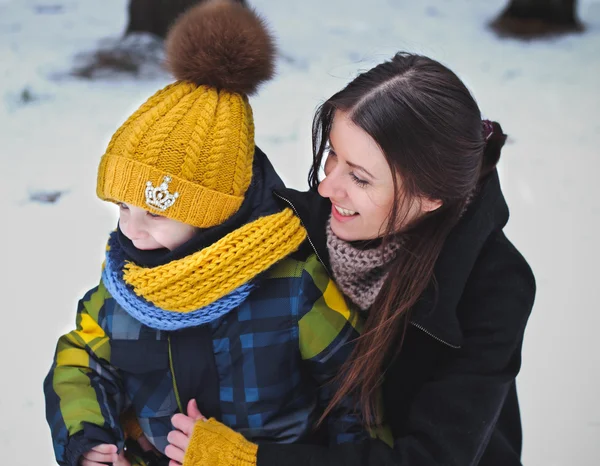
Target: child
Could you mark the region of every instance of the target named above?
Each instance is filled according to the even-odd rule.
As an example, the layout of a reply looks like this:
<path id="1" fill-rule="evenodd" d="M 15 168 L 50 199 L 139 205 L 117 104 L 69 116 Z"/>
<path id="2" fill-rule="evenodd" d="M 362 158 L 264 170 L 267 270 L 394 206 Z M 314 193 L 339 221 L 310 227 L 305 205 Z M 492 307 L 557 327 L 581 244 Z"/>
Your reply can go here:
<path id="1" fill-rule="evenodd" d="M 79 301 L 75 330 L 59 338 L 54 362 L 44 384 L 48 422 L 51 428 L 56 458 L 60 465 L 95 464 L 117 461 L 116 451 L 123 451 L 125 436 L 119 416 L 132 409 L 146 438 L 163 455 L 173 415 L 194 399 L 204 415 L 215 418 L 255 442 L 353 442 L 365 436 L 358 413 L 347 404 L 327 418 L 328 433 L 315 429 L 315 424 L 332 395 L 332 380 L 352 348 L 347 342 L 357 336 L 358 316 L 350 311 L 308 243 L 305 230 L 290 208 L 280 208 L 271 192 L 283 185 L 264 154 L 255 148 L 252 113 L 247 96 L 273 74 L 274 44 L 258 16 L 238 3 L 218 1 L 195 6 L 176 23 L 167 40 L 167 56 L 177 81 L 154 94 L 116 131 L 99 165 L 97 196 L 120 206 L 119 226 L 109 237 L 101 282 Z"/>

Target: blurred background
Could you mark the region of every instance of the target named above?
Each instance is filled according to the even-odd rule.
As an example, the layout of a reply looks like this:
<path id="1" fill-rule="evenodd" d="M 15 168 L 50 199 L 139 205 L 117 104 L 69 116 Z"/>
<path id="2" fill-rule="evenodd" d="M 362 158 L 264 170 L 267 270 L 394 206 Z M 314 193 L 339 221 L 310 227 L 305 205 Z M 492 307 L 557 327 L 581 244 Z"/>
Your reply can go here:
<path id="1" fill-rule="evenodd" d="M 518 379 L 524 429 L 524 465 L 593 466 L 600 464 L 600 352 L 596 342 L 600 327 L 599 248 L 597 244 L 600 138 L 600 0 L 248 0 L 266 19 L 279 41 L 278 75 L 253 98 L 258 145 L 267 153 L 287 184 L 304 189 L 311 158 L 310 129 L 315 108 L 357 74 L 403 50 L 425 54 L 448 65 L 467 83 L 487 118 L 499 121 L 509 136 L 499 168 L 503 189 L 512 213 L 506 232 L 530 263 L 538 281 L 538 295 L 525 337 L 522 371 Z M 172 18 L 193 1 L 127 0 L 0 0 L 0 195 L 3 211 L 0 234 L 3 249 L 2 314 L 0 405 L 0 446 L 4 446 L 3 465 L 54 465 L 49 430 L 45 421 L 42 382 L 50 366 L 57 337 L 73 327 L 77 300 L 88 289 L 98 284 L 105 242 L 117 219 L 116 208 L 95 199 L 95 181 L 98 162 L 113 132 L 144 100 L 172 79 L 160 66 L 163 57 L 161 37 Z"/>

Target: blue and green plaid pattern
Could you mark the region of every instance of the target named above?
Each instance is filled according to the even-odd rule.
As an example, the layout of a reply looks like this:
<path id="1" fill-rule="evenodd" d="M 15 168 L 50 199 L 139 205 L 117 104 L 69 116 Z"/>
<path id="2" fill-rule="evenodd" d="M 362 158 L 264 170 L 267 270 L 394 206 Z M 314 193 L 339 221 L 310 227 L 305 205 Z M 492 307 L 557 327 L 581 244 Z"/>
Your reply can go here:
<path id="1" fill-rule="evenodd" d="M 218 383 L 221 421 L 255 442 L 297 442 L 310 440 L 316 422 L 330 398 L 332 387 L 329 383 L 350 353 L 352 340 L 358 335 L 358 317 L 349 307 L 314 255 L 305 260 L 285 259 L 268 271 L 247 299 L 237 309 L 209 323 L 218 380 L 206 383 Z M 51 426 L 58 464 L 74 464 L 70 458 L 85 445 L 104 442 L 86 438 L 86 422 L 95 425 L 121 446 L 124 440 L 118 418 L 123 411 L 132 407 L 146 436 L 161 452 L 167 446 L 166 436 L 171 429 L 170 417 L 179 410 L 169 352 L 169 332 L 152 329 L 132 318 L 109 294 L 102 283 L 81 300 L 77 316 L 77 329 L 59 339 L 55 361 L 45 383 L 48 422 Z M 339 407 L 328 420 L 330 443 L 360 440 L 368 435 L 362 428 L 358 414 L 347 404 Z"/>

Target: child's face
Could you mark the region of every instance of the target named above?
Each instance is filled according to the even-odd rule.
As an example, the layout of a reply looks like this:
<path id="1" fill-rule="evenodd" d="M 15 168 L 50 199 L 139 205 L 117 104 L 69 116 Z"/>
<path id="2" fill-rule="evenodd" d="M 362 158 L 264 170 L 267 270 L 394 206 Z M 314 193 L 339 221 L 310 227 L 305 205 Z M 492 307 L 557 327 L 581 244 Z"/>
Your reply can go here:
<path id="1" fill-rule="evenodd" d="M 183 244 L 193 237 L 195 233 L 195 227 L 147 211 L 138 207 L 123 203 L 119 203 L 120 211 L 119 225 L 121 230 L 126 237 L 131 240 L 136 248 L 142 250 L 151 250 L 165 248 L 172 250 Z"/>

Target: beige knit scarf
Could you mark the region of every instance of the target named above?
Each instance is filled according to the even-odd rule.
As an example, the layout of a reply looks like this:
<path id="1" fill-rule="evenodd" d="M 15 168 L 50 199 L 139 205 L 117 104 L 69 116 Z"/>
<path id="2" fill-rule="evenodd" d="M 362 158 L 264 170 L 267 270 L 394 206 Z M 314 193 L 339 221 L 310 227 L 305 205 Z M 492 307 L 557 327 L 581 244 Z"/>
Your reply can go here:
<path id="1" fill-rule="evenodd" d="M 389 263 L 395 258 L 398 251 L 402 246 L 403 242 L 401 237 L 397 237 L 387 243 L 385 247 L 381 245 L 371 248 L 360 248 L 338 238 L 331 229 L 331 219 L 329 219 L 326 230 L 327 238 L 327 246 L 329 253 L 331 266 L 336 284 L 346 296 L 362 310 L 367 310 L 374 302 L 383 285 L 389 271 Z"/>

